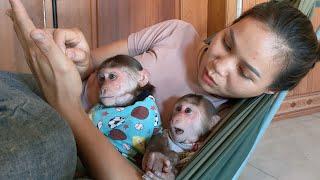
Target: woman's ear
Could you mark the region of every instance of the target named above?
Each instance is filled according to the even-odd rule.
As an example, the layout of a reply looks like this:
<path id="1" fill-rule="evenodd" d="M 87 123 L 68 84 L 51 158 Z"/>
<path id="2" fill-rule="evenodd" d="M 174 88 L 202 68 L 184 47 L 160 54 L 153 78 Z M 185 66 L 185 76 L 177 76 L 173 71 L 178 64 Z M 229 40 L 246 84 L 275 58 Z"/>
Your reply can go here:
<path id="1" fill-rule="evenodd" d="M 147 70 L 143 69 L 142 71 L 139 71 L 139 76 L 138 85 L 141 87 L 143 87 L 148 84 L 149 80 L 150 74 Z"/>

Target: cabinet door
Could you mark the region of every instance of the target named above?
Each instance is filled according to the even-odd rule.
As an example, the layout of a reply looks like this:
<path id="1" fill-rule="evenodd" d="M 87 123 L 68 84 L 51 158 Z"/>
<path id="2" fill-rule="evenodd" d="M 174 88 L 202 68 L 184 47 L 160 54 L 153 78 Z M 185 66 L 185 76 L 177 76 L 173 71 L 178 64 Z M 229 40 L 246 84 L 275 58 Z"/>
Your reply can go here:
<path id="1" fill-rule="evenodd" d="M 58 0 L 57 3 L 57 16 L 59 28 L 79 28 L 83 33 L 91 48 L 97 47 L 97 22 L 96 24 L 97 16 L 97 0 Z M 47 14 L 47 27 L 53 27 L 52 14 L 52 8 L 51 1 L 47 0 L 45 5 Z"/>
<path id="2" fill-rule="evenodd" d="M 98 46 L 109 43 L 116 40 L 127 38 L 130 33 L 136 32 L 144 28 L 168 19 L 181 19 L 190 23 L 195 27 L 199 34 L 204 39 L 207 35 L 207 14 L 208 0 L 120 0 L 97 0 L 97 18 L 98 30 L 97 35 Z"/>
<path id="3" fill-rule="evenodd" d="M 97 0 L 97 7 L 98 41 L 98 45 L 108 44 L 113 41 L 125 38 L 127 38 L 130 33 L 139 31 L 144 28 L 165 20 L 171 19 L 178 18 L 179 1 L 175 0 Z"/>
<path id="4" fill-rule="evenodd" d="M 10 8 L 10 3 L 6 0 L 1 0 L 0 3 L 0 42 L 0 52 L 1 56 L 0 65 L 0 70 L 7 71 L 19 72 L 23 72 L 27 73 L 30 72 L 25 59 L 23 51 L 17 38 L 11 22 L 10 18 L 5 15 L 6 10 Z M 32 19 L 37 27 L 43 27 L 44 22 L 43 17 L 43 0 L 21 0 L 29 14 Z"/>

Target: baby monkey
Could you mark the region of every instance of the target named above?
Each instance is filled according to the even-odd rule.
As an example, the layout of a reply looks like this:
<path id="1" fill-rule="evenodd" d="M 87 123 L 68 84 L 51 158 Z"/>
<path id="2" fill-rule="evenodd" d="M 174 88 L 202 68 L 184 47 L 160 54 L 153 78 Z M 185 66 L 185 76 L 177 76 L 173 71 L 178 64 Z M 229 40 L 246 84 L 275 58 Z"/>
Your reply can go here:
<path id="1" fill-rule="evenodd" d="M 94 124 L 110 141 L 121 154 L 135 163 L 139 163 L 138 158 L 141 161 L 147 143 L 153 134 L 157 132 L 161 127 L 161 123 L 159 114 L 155 99 L 152 95 L 154 88 L 149 82 L 149 77 L 148 72 L 144 70 L 139 62 L 135 59 L 129 56 L 123 55 L 118 55 L 104 61 L 97 70 L 97 78 L 100 89 L 99 90 L 99 95 L 100 103 L 96 105 L 90 110 L 89 115 Z"/>
<path id="2" fill-rule="evenodd" d="M 215 124 L 220 120 L 220 116 L 217 115 L 217 111 L 211 102 L 201 95 L 192 94 L 188 94 L 178 99 L 175 105 L 171 116 L 169 128 L 165 130 L 162 134 L 158 134 L 152 137 L 151 141 L 149 143 L 143 159 L 142 169 L 146 172 L 143 176 L 144 179 L 175 179 L 178 172 L 178 166 L 182 167 L 185 163 L 184 160 L 189 159 L 192 154 L 199 148 L 199 144 L 210 131 Z"/>

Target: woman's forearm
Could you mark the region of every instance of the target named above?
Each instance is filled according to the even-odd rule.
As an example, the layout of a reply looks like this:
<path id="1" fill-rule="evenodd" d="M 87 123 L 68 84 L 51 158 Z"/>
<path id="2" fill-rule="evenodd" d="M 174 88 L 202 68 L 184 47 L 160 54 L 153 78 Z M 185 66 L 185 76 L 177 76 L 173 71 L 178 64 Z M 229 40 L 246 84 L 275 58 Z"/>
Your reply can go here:
<path id="1" fill-rule="evenodd" d="M 127 39 L 122 40 L 116 41 L 110 44 L 94 49 L 91 51 L 92 61 L 94 69 L 95 69 L 106 59 L 116 55 L 121 54 L 127 55 L 129 54 L 128 50 Z"/>
<path id="2" fill-rule="evenodd" d="M 75 137 L 77 145 L 78 153 L 85 166 L 88 167 L 91 174 L 94 179 L 141 179 L 141 174 L 122 156 L 120 154 L 113 146 L 103 134 L 98 131 L 96 127 L 94 127 L 89 118 L 87 114 L 80 108 L 70 108 L 70 111 L 64 110 L 64 113 L 62 112 L 63 117 L 68 121 L 71 127 Z"/>

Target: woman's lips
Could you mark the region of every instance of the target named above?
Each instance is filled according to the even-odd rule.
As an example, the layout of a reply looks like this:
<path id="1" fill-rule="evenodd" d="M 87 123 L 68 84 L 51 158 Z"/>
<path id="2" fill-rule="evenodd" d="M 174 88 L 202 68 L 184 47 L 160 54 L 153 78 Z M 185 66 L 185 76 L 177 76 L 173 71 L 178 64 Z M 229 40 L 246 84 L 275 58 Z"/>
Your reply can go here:
<path id="1" fill-rule="evenodd" d="M 207 69 L 205 69 L 203 75 L 202 80 L 203 78 L 203 80 L 207 85 L 212 86 L 216 83 L 215 82 L 209 75 Z"/>

